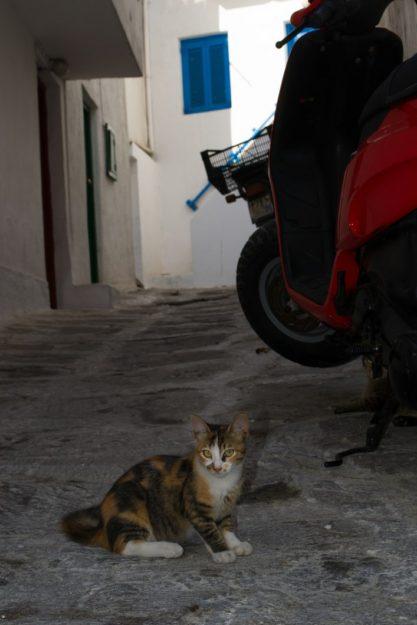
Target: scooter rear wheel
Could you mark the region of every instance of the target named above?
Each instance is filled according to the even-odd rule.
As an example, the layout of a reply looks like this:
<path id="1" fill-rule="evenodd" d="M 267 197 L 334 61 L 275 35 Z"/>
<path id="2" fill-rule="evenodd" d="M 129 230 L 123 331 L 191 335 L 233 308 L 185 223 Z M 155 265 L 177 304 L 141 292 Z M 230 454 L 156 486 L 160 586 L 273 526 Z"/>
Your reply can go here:
<path id="1" fill-rule="evenodd" d="M 259 227 L 250 238 L 243 249 L 237 266 L 237 290 L 242 309 L 251 326 L 261 339 L 273 350 L 290 360 L 305 366 L 316 367 L 331 367 L 341 365 L 353 359 L 349 346 L 344 337 L 299 308 L 291 299 L 286 290 L 281 266 L 275 220 L 271 220 Z"/>

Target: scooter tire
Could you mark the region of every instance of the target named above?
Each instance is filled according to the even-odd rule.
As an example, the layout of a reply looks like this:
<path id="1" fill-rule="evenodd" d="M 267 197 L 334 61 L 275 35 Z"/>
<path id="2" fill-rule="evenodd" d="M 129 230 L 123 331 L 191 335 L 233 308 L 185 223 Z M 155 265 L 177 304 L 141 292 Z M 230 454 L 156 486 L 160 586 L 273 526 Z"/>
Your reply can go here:
<path id="1" fill-rule="evenodd" d="M 304 366 L 325 368 L 339 366 L 354 359 L 349 349 L 349 343 L 344 334 L 339 333 L 319 322 L 296 306 L 289 297 L 286 290 L 280 262 L 277 232 L 275 220 L 271 220 L 261 225 L 251 236 L 242 250 L 237 269 L 237 291 L 242 309 L 251 327 L 267 346 L 287 359 Z M 293 306 L 295 323 L 285 310 L 285 305 Z M 302 322 L 297 324 L 297 314 Z"/>

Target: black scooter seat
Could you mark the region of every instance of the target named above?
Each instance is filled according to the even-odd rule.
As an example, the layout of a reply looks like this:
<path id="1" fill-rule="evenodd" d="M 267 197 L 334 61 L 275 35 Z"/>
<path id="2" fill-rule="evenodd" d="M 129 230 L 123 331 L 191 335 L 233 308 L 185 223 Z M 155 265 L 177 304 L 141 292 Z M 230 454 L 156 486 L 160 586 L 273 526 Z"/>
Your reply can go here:
<path id="1" fill-rule="evenodd" d="M 375 91 L 366 104 L 359 121 L 363 129 L 362 141 L 376 131 L 391 108 L 398 103 L 416 95 L 417 93 L 417 55 L 415 55 L 397 67 L 379 87 Z"/>
<path id="2" fill-rule="evenodd" d="M 282 257 L 288 285 L 295 291 L 321 305 L 326 301 L 335 255 L 335 236 L 341 186 L 346 168 L 360 141 L 360 128 L 358 122 L 366 104 L 375 91 L 403 61 L 402 41 L 391 32 L 383 29 L 376 29 L 363 36 L 330 37 L 322 31 L 309 32 L 295 44 L 288 61 L 278 102 L 270 155 L 271 182 L 276 196 L 279 214 Z"/>

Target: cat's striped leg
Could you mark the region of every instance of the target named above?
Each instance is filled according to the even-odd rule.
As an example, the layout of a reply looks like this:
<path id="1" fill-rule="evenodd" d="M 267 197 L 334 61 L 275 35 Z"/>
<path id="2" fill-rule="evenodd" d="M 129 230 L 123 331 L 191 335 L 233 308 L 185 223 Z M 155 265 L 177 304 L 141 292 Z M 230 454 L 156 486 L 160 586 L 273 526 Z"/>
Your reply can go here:
<path id="1" fill-rule="evenodd" d="M 111 518 L 108 522 L 106 529 L 109 546 L 112 551 L 121 555 L 151 558 L 155 557 L 174 558 L 180 557 L 183 553 L 183 549 L 179 544 L 162 541 L 151 541 L 152 536 L 150 530 L 131 520 L 120 516 Z"/>
<path id="2" fill-rule="evenodd" d="M 190 520 L 193 526 L 203 540 L 214 561 L 220 563 L 226 563 L 233 562 L 236 558 L 235 552 L 229 549 L 222 533 L 214 520 L 208 517 L 195 513 L 190 515 Z"/>
<path id="3" fill-rule="evenodd" d="M 237 556 L 247 556 L 251 554 L 253 550 L 252 545 L 248 542 L 244 542 L 239 539 L 232 530 L 233 528 L 233 523 L 231 515 L 226 516 L 219 522 L 219 526 L 223 534 L 224 539 L 227 546 L 229 550 L 233 551 Z"/>

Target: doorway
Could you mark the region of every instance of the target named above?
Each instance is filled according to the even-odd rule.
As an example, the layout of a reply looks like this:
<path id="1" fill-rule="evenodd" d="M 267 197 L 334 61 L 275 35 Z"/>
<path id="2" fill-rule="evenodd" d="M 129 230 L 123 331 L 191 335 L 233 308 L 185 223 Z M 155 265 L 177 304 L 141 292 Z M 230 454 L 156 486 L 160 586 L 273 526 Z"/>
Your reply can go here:
<path id="1" fill-rule="evenodd" d="M 90 271 L 91 283 L 99 283 L 98 259 L 96 222 L 95 205 L 94 182 L 94 168 L 93 151 L 91 110 L 85 102 L 83 108 L 84 122 L 85 156 L 86 168 L 86 184 L 87 206 L 87 222 L 89 249 L 90 265 Z"/>
<path id="2" fill-rule="evenodd" d="M 39 77 L 38 80 L 38 101 L 39 123 L 41 176 L 44 241 L 46 276 L 49 288 L 50 305 L 52 309 L 57 309 L 57 293 L 55 263 L 54 226 L 52 204 L 51 183 L 49 160 L 48 121 L 46 86 Z"/>

